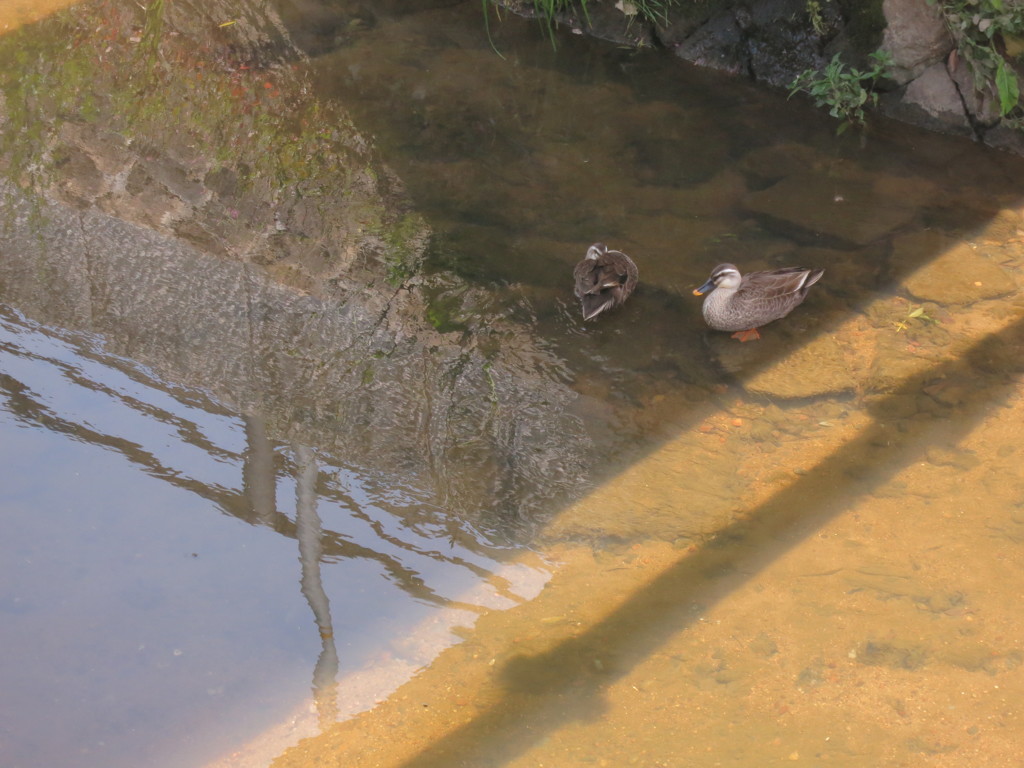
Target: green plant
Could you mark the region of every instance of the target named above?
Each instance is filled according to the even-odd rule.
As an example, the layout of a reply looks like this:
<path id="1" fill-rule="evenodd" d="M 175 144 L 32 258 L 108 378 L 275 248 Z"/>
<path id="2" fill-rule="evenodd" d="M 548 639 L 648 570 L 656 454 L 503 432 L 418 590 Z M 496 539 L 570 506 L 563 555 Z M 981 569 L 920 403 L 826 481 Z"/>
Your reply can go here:
<path id="1" fill-rule="evenodd" d="M 827 2 L 829 0 L 806 0 L 806 10 L 810 21 L 815 33 L 821 36 L 826 32 L 826 24 L 822 12 L 822 1 Z"/>
<path id="2" fill-rule="evenodd" d="M 837 53 L 823 71 L 805 70 L 789 84 L 790 97 L 799 92 L 804 92 L 811 96 L 817 106 L 829 106 L 829 114 L 842 121 L 836 132 L 840 134 L 852 125 L 863 125 L 865 121 L 865 104 L 877 104 L 877 94 L 872 90 L 878 79 L 886 74 L 892 62 L 891 55 L 884 51 L 877 51 L 869 55 L 872 67 L 864 71 L 844 65 Z"/>
<path id="3" fill-rule="evenodd" d="M 544 22 L 553 46 L 555 44 L 554 31 L 558 14 L 570 10 L 576 3 L 572 0 L 532 0 L 535 11 Z M 579 0 L 579 6 L 584 18 L 588 19 L 587 6 L 588 0 Z"/>
<path id="4" fill-rule="evenodd" d="M 668 14 L 670 8 L 679 4 L 680 0 L 622 0 L 620 9 L 626 16 L 637 17 L 654 24 L 666 25 L 669 23 Z"/>
<path id="5" fill-rule="evenodd" d="M 897 333 L 907 330 L 909 321 L 913 319 L 919 319 L 927 323 L 937 324 L 938 321 L 926 314 L 923 306 L 918 306 L 910 309 L 904 319 L 899 321 L 892 321 Z"/>
<path id="6" fill-rule="evenodd" d="M 667 18 L 667 11 L 673 6 L 678 4 L 681 0 L 621 0 L 617 7 L 627 16 L 636 16 L 654 23 L 664 22 Z M 559 13 L 567 11 L 578 5 L 585 17 L 589 0 L 532 0 L 535 12 L 542 17 L 552 22 Z"/>
<path id="7" fill-rule="evenodd" d="M 978 92 L 989 90 L 998 97 L 1000 117 L 1008 117 L 1016 110 L 1020 112 L 1020 87 L 1018 77 L 1012 65 L 1012 59 L 1020 57 L 1022 50 L 1021 36 L 1024 32 L 1024 5 L 1014 0 L 929 0 L 941 13 L 957 47 L 957 54 L 965 59 L 970 66 Z"/>
<path id="8" fill-rule="evenodd" d="M 575 4 L 574 0 L 532 0 L 535 11 L 545 18 L 552 19 L 557 13 L 568 10 Z M 586 12 L 587 0 L 580 0 L 579 4 L 584 12 Z"/>
<path id="9" fill-rule="evenodd" d="M 668 24 L 668 13 L 670 8 L 680 4 L 683 0 L 621 0 L 617 6 L 629 19 L 638 18 L 650 23 L 664 25 Z M 548 33 L 554 44 L 554 30 L 559 14 L 578 8 L 583 18 L 589 21 L 588 4 L 591 0 L 531 0 L 534 12 L 544 23 Z M 493 0 L 482 0 L 484 5 L 485 25 L 489 24 L 487 13 L 489 4 Z"/>

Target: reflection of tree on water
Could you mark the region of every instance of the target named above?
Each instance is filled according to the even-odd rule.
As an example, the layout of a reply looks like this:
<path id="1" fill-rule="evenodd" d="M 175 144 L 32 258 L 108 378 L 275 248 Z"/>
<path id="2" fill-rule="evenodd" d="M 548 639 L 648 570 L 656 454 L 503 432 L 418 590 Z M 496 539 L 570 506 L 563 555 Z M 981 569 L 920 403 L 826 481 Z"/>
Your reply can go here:
<path id="1" fill-rule="evenodd" d="M 267 436 L 266 425 L 263 418 L 246 413 L 243 417 L 245 428 L 247 449 L 242 470 L 243 489 L 251 507 L 254 521 L 264 525 L 272 525 L 277 512 L 276 495 L 277 472 L 275 465 L 275 454 L 273 446 Z"/>
<path id="2" fill-rule="evenodd" d="M 296 516 L 297 534 L 302 572 L 301 582 L 302 590 L 314 614 L 322 645 L 313 676 L 313 690 L 321 724 L 333 723 L 337 714 L 337 689 L 338 659 L 328 597 L 323 587 L 320 572 L 322 557 L 322 523 L 317 511 L 317 482 L 319 474 L 315 456 L 312 450 L 302 445 L 295 445 L 294 451 L 298 472 L 296 479 Z"/>
<path id="3" fill-rule="evenodd" d="M 59 385 L 60 394 L 30 385 L 5 372 L 0 372 L 0 397 L 4 410 L 21 423 L 61 433 L 81 442 L 114 451 L 148 475 L 205 499 L 225 514 L 298 540 L 303 521 L 291 519 L 276 507 L 277 462 L 281 461 L 280 444 L 268 439 L 263 417 L 248 415 L 244 420 L 246 447 L 243 453 L 212 438 L 210 427 L 198 419 L 234 421 L 238 417 L 202 393 L 168 384 L 128 360 L 64 339 L 30 323 L 0 304 L 0 354 L 42 365 L 49 371 L 47 381 Z M 373 562 L 388 579 L 417 601 L 444 606 L 450 603 L 426 584 L 417 570 L 403 563 L 401 558 L 380 550 L 397 550 L 404 556 L 429 558 L 481 576 L 488 571 L 455 552 L 392 535 L 357 501 L 322 477 L 308 480 L 308 467 L 297 460 L 285 463 L 284 472 L 295 477 L 306 477 L 310 488 L 316 488 L 320 498 L 344 510 L 380 541 L 380 546 L 358 544 L 341 533 L 315 525 L 305 530 L 306 539 L 314 529 L 319 558 L 333 560 L 355 559 Z M 460 534 L 462 525 L 435 508 L 409 499 L 388 499 L 382 491 L 373 491 L 372 510 L 382 517 L 394 516 L 404 527 L 431 542 L 457 537 L 463 545 L 487 555 L 479 543 Z M 150 426 L 151 436 L 141 441 L 136 433 L 129 438 L 117 433 L 120 421 L 108 429 L 60 407 L 75 389 L 100 395 L 111 409 L 124 409 Z M 187 449 L 198 449 L 201 460 L 217 465 L 238 467 L 240 489 L 199 476 L 205 468 L 179 463 Z M 125 378 L 133 387 L 115 386 L 99 376 Z"/>
<path id="4" fill-rule="evenodd" d="M 323 585 L 320 572 L 324 551 L 324 535 L 322 521 L 317 510 L 319 471 L 314 451 L 297 443 L 293 448 L 295 463 L 296 504 L 295 525 L 301 568 L 301 590 L 313 612 L 322 646 L 313 674 L 313 695 L 322 725 L 335 720 L 337 713 L 337 679 L 339 664 L 330 611 L 330 602 Z M 277 476 L 274 445 L 267 437 L 263 418 L 247 414 L 244 418 L 247 447 L 243 469 L 243 483 L 246 496 L 251 502 L 255 519 L 262 524 L 269 524 L 277 514 L 276 497 Z"/>
<path id="5" fill-rule="evenodd" d="M 435 564 L 448 571 L 443 581 L 450 582 L 454 571 L 471 574 L 469 579 L 456 577 L 455 582 L 475 581 L 493 571 L 493 552 L 461 531 L 461 522 L 416 498 L 418 491 L 390 478 L 324 464 L 313 449 L 296 441 L 291 450 L 269 437 L 264 416 L 249 414 L 243 420 L 201 392 L 164 382 L 142 367 L 101 350 L 94 338 L 56 333 L 36 325 L 0 305 L 0 409 L 22 425 L 54 431 L 72 440 L 111 451 L 148 475 L 209 501 L 211 507 L 249 525 L 262 527 L 297 541 L 301 566 L 301 590 L 312 611 L 322 644 L 313 674 L 313 693 L 321 722 L 334 721 L 338 713 L 338 668 L 357 659 L 338 659 L 330 602 L 320 575 L 323 565 L 345 560 L 371 562 L 375 570 L 418 603 L 442 607 L 461 607 L 426 581 L 423 572 L 438 573 Z M 294 479 L 296 489 L 295 517 L 277 508 L 277 484 Z M 325 529 L 317 505 L 332 509 L 337 530 Z"/>

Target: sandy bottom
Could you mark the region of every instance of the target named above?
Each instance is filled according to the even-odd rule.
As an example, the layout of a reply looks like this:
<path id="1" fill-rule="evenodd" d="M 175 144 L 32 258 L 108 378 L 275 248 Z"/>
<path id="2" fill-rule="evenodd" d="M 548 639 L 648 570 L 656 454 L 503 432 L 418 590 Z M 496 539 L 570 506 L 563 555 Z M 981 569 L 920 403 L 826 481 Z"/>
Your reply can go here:
<path id="1" fill-rule="evenodd" d="M 929 392 L 938 409 L 900 413 L 901 392 L 866 400 L 822 422 L 812 407 L 787 409 L 791 429 L 759 434 L 756 419 L 775 407 L 736 402 L 684 430 L 554 522 L 544 552 L 555 572 L 539 596 L 512 609 L 483 614 L 461 644 L 447 650 L 378 706 L 300 742 L 273 761 L 274 768 L 410 766 L 762 766 L 778 764 L 858 766 L 1017 766 L 1024 755 L 1024 540 L 1024 391 L 1019 373 L 981 374 L 976 366 L 988 355 L 985 339 L 998 338 L 1000 354 L 1024 359 L 1024 328 L 1015 312 L 947 322 L 953 338 L 944 361 L 929 358 L 907 376 L 909 392 Z M 714 488 L 719 475 L 742 488 L 716 507 L 693 489 Z M 692 521 L 694 506 L 715 510 L 703 535 L 688 521 L 673 538 L 667 520 Z M 602 543 L 578 543 L 589 522 Z M 870 339 L 855 328 L 839 332 Z"/>

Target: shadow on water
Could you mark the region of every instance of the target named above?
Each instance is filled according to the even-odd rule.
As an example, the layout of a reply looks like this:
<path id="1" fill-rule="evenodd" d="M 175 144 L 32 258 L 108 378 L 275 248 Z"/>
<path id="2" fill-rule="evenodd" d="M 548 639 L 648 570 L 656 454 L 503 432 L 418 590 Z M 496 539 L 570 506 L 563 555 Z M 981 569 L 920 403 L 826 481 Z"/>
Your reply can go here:
<path id="1" fill-rule="evenodd" d="M 122 355 L 154 370 L 145 385 L 192 400 L 209 391 L 202 410 L 238 421 L 245 445 L 225 449 L 171 409 L 123 399 L 241 477 L 222 482 L 198 480 L 125 435 L 59 416 L 15 376 L 3 374 L 0 384 L 13 419 L 118 454 L 148 476 L 207 501 L 211 509 L 298 543 L 302 588 L 321 638 L 313 681 L 325 723 L 338 716 L 336 680 L 346 661 L 326 579 L 335 562 L 366 563 L 414 605 L 482 611 L 451 593 L 449 569 L 479 583 L 523 544 L 578 539 L 606 544 L 680 537 L 706 541 L 603 620 L 549 653 L 515 660 L 503 671 L 504 700 L 419 755 L 408 765 L 497 764 L 511 760 L 572 718 L 595 716 L 600 693 L 670 635 L 691 625 L 693 606 L 720 599 L 940 439 L 954 442 L 1001 400 L 1019 369 L 1020 322 L 954 354 L 943 324 L 957 304 L 995 300 L 1013 289 L 1010 277 L 974 272 L 1000 256 L 962 258 L 965 271 L 915 276 L 1017 200 L 1020 161 L 880 122 L 864 148 L 803 106 L 720 77 L 683 68 L 656 52 L 634 53 L 567 36 L 556 53 L 534 26 L 511 18 L 492 30 L 498 57 L 482 31 L 478 2 L 151 5 L 145 16 L 129 3 L 88 6 L 5 49 L 7 110 L 5 213 L 0 286 L 14 326 L 22 318 L 101 335 L 112 369 Z M 703 332 L 693 288 L 721 260 L 759 268 L 802 262 L 828 271 L 803 308 L 752 346 Z M 663 480 L 665 496 L 687 497 L 611 521 L 573 511 L 573 502 L 713 416 L 741 413 L 761 431 L 721 437 L 724 448 L 697 451 L 688 478 Z M 797 415 L 823 425 L 859 408 L 873 425 L 762 505 L 749 511 L 731 449 L 759 441 L 771 447 Z M 642 287 L 626 308 L 589 326 L 580 321 L 567 284 L 572 265 L 594 239 L 620 247 L 640 262 Z M 921 394 L 936 382 L 965 382 L 955 408 Z M 60 88 L 24 56 L 64 63 Z M 116 391 L 65 366 L 63 376 L 118 399 Z M 164 39 L 152 39 L 152 8 L 168 7 Z M 295 492 L 295 517 L 283 513 L 282 489 Z M 593 669 L 593 655 L 611 659 L 608 675 Z"/>

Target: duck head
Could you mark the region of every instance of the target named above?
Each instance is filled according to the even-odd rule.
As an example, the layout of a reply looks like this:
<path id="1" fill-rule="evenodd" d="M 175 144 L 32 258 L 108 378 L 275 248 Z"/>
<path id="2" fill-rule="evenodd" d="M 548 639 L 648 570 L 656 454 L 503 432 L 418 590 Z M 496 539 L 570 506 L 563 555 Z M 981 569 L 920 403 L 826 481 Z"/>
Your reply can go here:
<path id="1" fill-rule="evenodd" d="M 730 290 L 734 290 L 739 287 L 741 280 L 741 276 L 738 270 L 734 265 L 727 263 L 723 263 L 714 268 L 708 280 L 701 286 L 693 291 L 694 295 L 700 296 L 713 290 L 720 287 Z"/>

